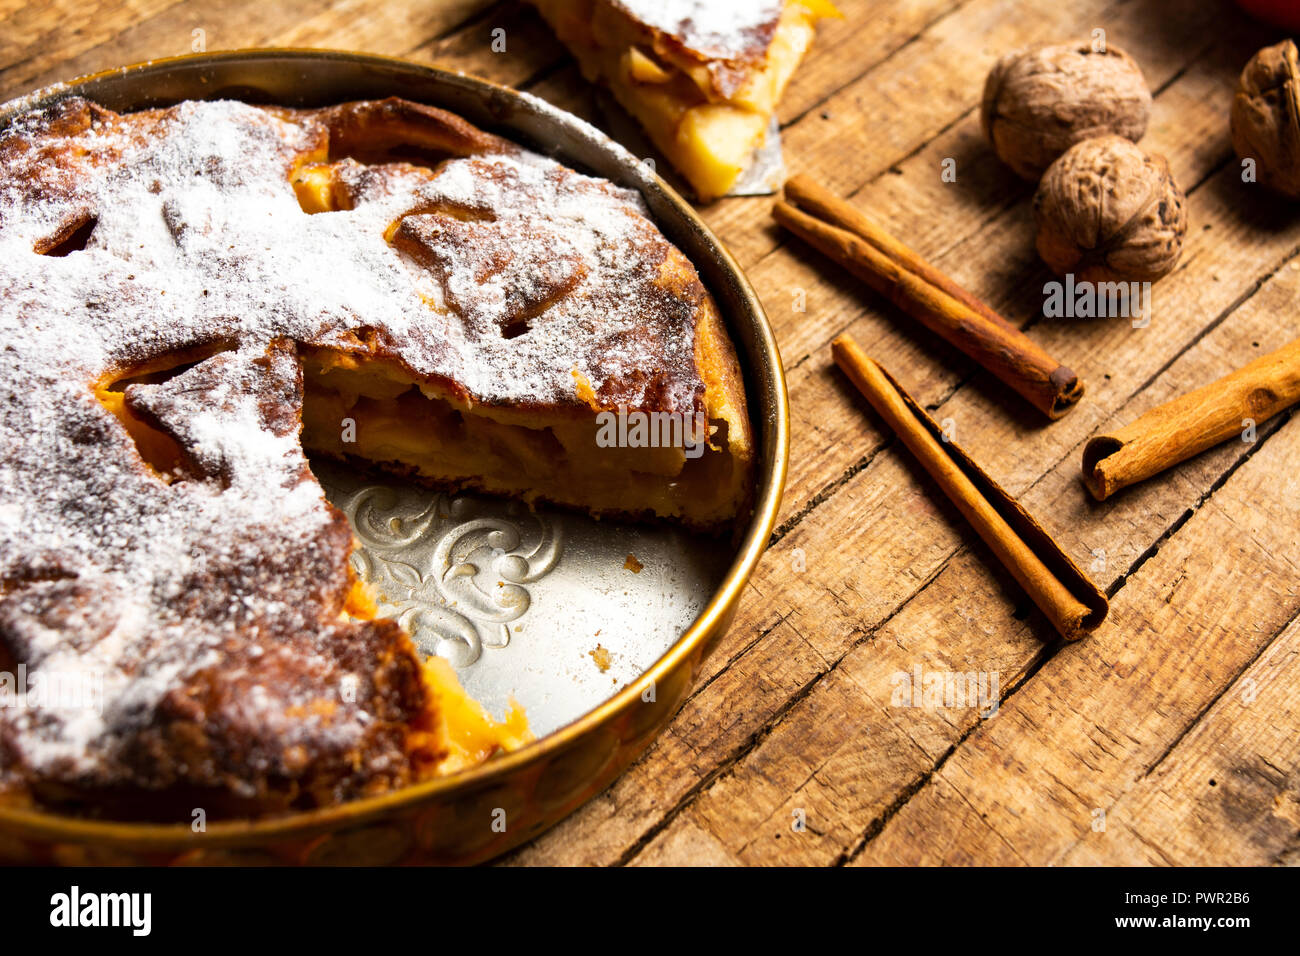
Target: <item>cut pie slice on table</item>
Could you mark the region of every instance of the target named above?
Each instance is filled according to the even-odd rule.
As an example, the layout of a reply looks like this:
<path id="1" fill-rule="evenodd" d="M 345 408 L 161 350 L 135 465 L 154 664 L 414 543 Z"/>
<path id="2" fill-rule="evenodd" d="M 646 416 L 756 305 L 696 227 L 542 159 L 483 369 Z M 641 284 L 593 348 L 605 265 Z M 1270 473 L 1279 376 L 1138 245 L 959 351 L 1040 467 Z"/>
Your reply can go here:
<path id="1" fill-rule="evenodd" d="M 732 188 L 762 143 L 783 92 L 811 43 L 818 19 L 841 16 L 829 0 L 578 0 L 530 0 L 574 55 L 587 79 L 606 85 L 626 110 L 641 123 L 654 143 L 689 182 L 702 202 L 722 196 Z"/>

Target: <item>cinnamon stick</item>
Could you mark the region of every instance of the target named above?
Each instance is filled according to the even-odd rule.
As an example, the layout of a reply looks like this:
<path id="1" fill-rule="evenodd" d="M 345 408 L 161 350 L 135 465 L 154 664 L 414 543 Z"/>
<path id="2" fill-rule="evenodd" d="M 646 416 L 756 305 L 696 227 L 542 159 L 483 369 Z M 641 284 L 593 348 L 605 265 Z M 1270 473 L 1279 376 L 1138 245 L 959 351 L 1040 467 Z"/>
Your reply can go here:
<path id="1" fill-rule="evenodd" d="M 889 234 L 856 209 L 806 177 L 797 175 L 785 183 L 786 200 L 778 200 L 773 209 L 775 220 L 854 273 L 897 306 L 980 364 L 1050 417 L 1059 418 L 1078 402 L 1084 389 L 1074 372 L 1060 364 L 1007 320 Z"/>
<path id="2" fill-rule="evenodd" d="M 1121 488 L 1140 482 L 1221 442 L 1242 433 L 1247 418 L 1258 424 L 1300 401 L 1300 339 L 1255 360 L 1235 372 L 1148 411 L 1126 427 L 1090 439 L 1083 452 L 1083 480 L 1097 501 L 1105 499 Z"/>
<path id="3" fill-rule="evenodd" d="M 833 340 L 832 351 L 835 361 L 916 458 L 1065 639 L 1075 641 L 1099 627 L 1108 612 L 1108 600 L 1062 551 L 1045 530 L 953 442 L 942 441 L 939 427 L 880 365 L 868 357 L 848 335 Z"/>

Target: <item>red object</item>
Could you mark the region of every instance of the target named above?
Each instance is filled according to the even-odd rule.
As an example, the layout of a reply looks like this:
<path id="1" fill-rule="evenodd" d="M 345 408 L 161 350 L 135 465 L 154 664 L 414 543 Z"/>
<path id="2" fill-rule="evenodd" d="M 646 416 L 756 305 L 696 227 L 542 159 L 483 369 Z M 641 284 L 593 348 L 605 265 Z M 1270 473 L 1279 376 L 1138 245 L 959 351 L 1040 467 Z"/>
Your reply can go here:
<path id="1" fill-rule="evenodd" d="M 1237 0 L 1238 5 L 1251 15 L 1271 24 L 1288 29 L 1300 31 L 1300 0 Z"/>

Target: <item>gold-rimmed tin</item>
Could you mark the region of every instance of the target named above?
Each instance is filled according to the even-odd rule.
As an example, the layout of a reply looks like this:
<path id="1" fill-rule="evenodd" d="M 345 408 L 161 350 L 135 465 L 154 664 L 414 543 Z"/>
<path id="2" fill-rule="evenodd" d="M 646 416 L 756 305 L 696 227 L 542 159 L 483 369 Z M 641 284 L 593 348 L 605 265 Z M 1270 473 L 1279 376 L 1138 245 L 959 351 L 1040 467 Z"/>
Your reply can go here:
<path id="1" fill-rule="evenodd" d="M 74 818 L 26 807 L 0 806 L 0 861 L 60 863 L 473 863 L 490 859 L 536 836 L 610 784 L 671 719 L 685 698 L 702 661 L 733 620 L 742 590 L 765 548 L 777 516 L 787 469 L 789 416 L 785 382 L 776 342 L 760 303 L 738 265 L 691 207 L 639 160 L 582 121 L 531 96 L 470 77 L 374 55 L 316 50 L 262 49 L 178 57 L 93 74 L 0 106 L 0 129 L 19 111 L 70 95 L 83 95 L 119 112 L 165 105 L 188 99 L 236 98 L 251 102 L 306 107 L 395 95 L 440 106 L 575 166 L 640 191 L 660 229 L 692 259 L 718 303 L 741 356 L 758 445 L 755 510 L 739 536 L 730 566 L 702 613 L 641 677 L 578 719 L 523 749 L 456 775 L 326 809 L 252 821 L 210 822 L 199 832 L 190 823 L 152 825 Z"/>

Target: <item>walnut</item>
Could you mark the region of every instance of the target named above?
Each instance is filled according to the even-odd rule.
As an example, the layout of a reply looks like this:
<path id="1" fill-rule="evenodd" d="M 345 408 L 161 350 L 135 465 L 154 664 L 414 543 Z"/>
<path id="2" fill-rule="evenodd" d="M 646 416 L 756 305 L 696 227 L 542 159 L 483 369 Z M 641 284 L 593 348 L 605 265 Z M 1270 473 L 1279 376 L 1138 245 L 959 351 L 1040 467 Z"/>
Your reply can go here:
<path id="1" fill-rule="evenodd" d="M 1231 126 L 1234 149 L 1240 159 L 1255 159 L 1258 181 L 1291 198 L 1300 198 L 1300 69 L 1296 43 L 1289 39 L 1279 44 L 1260 50 L 1243 69 L 1231 113 Z"/>
<path id="2" fill-rule="evenodd" d="M 1058 274 L 1074 273 L 1082 281 L 1153 281 L 1171 272 L 1179 259 L 1187 226 L 1184 195 L 1172 179 L 1164 157 L 1147 154 L 1127 139 L 1111 135 L 1084 141 L 1069 149 L 1049 167 L 1036 192 L 1033 205 L 1038 229 L 1036 246 L 1044 262 Z"/>
<path id="3" fill-rule="evenodd" d="M 990 72 L 985 85 L 981 109 L 981 125 L 996 154 L 1020 176 L 1035 181 L 1053 161 L 1078 141 L 1108 134 L 1117 134 L 1136 142 L 1145 134 L 1152 100 L 1138 64 L 1127 54 L 1113 45 L 1098 53 L 1088 42 L 1023 49 L 1004 55 Z"/>

